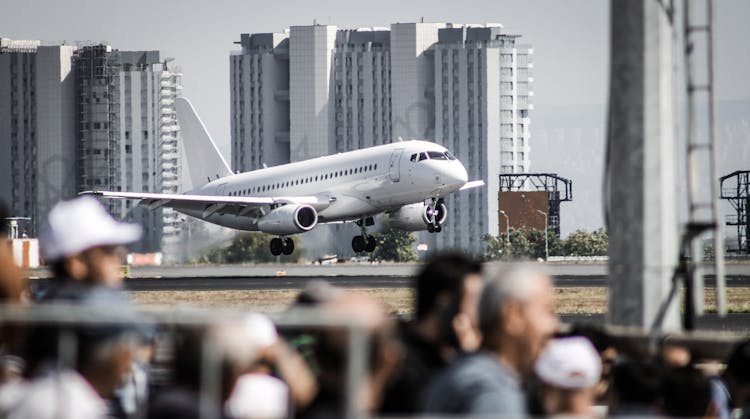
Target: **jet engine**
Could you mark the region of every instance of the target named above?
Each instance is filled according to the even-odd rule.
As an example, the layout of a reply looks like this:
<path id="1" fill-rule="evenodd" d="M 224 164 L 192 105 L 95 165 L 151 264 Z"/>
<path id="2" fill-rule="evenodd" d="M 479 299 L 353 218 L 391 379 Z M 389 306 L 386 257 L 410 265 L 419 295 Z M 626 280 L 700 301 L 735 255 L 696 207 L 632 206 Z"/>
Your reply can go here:
<path id="1" fill-rule="evenodd" d="M 299 205 L 287 204 L 274 209 L 264 216 L 258 222 L 258 227 L 260 231 L 270 234 L 282 235 L 287 235 L 301 233 L 308 231 L 315 227 L 318 221 L 318 216 L 316 211 L 311 205 Z"/>
<path id="2" fill-rule="evenodd" d="M 418 203 L 403 206 L 397 210 L 389 214 L 387 221 L 388 225 L 392 228 L 409 231 L 417 231 L 428 230 L 430 224 L 432 219 L 431 214 L 431 207 L 422 203 Z M 435 206 L 435 218 L 439 225 L 443 224 L 447 216 L 447 207 L 441 202 Z"/>

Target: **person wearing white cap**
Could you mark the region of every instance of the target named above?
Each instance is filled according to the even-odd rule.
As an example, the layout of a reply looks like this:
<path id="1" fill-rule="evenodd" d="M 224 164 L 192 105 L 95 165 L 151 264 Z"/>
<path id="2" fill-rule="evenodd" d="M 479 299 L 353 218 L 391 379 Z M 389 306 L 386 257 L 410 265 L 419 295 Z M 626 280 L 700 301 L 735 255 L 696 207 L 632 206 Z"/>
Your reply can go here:
<path id="1" fill-rule="evenodd" d="M 51 210 L 39 236 L 42 253 L 47 263 L 51 265 L 55 278 L 48 290 L 36 299 L 41 303 L 55 303 L 80 306 L 91 310 L 114 311 L 139 319 L 130 301 L 120 289 L 122 282 L 120 271 L 122 256 L 121 246 L 138 240 L 141 236 L 140 226 L 118 222 L 111 217 L 95 198 L 81 197 L 72 200 L 60 202 Z M 111 398 L 131 370 L 134 338 L 141 331 L 133 325 L 96 325 L 84 323 L 75 326 L 75 369 L 60 368 L 58 349 L 59 331 L 54 325 L 36 327 L 29 334 L 27 345 L 31 349 L 26 353 L 27 371 L 31 388 L 47 389 L 44 383 L 48 381 L 66 386 L 85 381 L 90 391 L 75 393 L 88 399 L 92 406 L 103 404 L 105 399 Z M 47 417 L 36 413 L 35 399 L 27 399 L 11 411 L 10 417 Z M 65 400 L 50 401 L 50 411 L 55 412 Z"/>
<path id="2" fill-rule="evenodd" d="M 540 392 L 541 402 L 546 414 L 551 415 L 581 416 L 588 417 L 596 416 L 593 408 L 596 398 L 596 386 L 599 381 L 601 373 L 601 362 L 598 353 L 589 340 L 584 337 L 568 337 L 555 339 L 549 342 L 547 346 L 535 363 L 535 372 L 542 384 Z"/>
<path id="3" fill-rule="evenodd" d="M 141 228 L 137 225 L 118 222 L 112 218 L 95 198 L 86 196 L 58 203 L 49 213 L 47 221 L 41 230 L 39 238 L 42 252 L 46 262 L 51 265 L 56 278 L 79 282 L 83 285 L 102 285 L 110 287 L 119 287 L 122 281 L 120 271 L 122 260 L 121 246 L 135 242 L 141 238 Z"/>

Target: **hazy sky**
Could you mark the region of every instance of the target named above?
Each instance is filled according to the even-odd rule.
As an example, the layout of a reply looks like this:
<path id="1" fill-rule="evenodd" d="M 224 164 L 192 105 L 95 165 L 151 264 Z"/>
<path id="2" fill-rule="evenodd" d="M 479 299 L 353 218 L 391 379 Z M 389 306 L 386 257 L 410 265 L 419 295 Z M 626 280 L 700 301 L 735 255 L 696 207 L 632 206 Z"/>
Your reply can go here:
<path id="1" fill-rule="evenodd" d="M 229 55 L 241 33 L 281 31 L 291 25 L 327 23 L 343 28 L 366 26 L 387 26 L 391 23 L 417 21 L 423 17 L 426 22 L 502 23 L 508 32 L 522 34 L 522 42 L 534 46 L 534 103 L 541 117 L 545 107 L 557 108 L 561 105 L 595 105 L 604 108 L 607 98 L 609 50 L 609 0 L 484 0 L 469 2 L 423 0 L 362 2 L 334 0 L 304 1 L 259 1 L 219 0 L 194 2 L 170 0 L 103 1 L 99 0 L 2 0 L 0 19 L 0 36 L 18 39 L 40 39 L 47 42 L 88 41 L 105 42 L 120 50 L 160 50 L 163 57 L 173 57 L 184 73 L 184 95 L 189 97 L 222 150 L 229 150 Z M 750 0 L 717 0 L 717 47 L 716 54 L 717 100 L 750 99 Z M 555 130 L 556 126 L 531 114 L 533 130 Z M 550 161 L 532 142 L 532 163 Z"/>
<path id="2" fill-rule="evenodd" d="M 229 140 L 229 54 L 242 32 L 280 31 L 291 25 L 311 24 L 315 20 L 345 28 L 364 26 L 386 26 L 394 22 L 418 21 L 422 16 L 426 21 L 467 23 L 499 22 L 509 31 L 524 35 L 521 41 L 533 44 L 535 51 L 535 102 L 538 107 L 547 104 L 603 104 L 606 100 L 608 62 L 609 2 L 604 0 L 535 0 L 455 2 L 382 0 L 365 7 L 365 3 L 339 0 L 266 2 L 227 0 L 193 2 L 169 0 L 153 1 L 138 0 L 124 1 L 79 0 L 75 1 L 43 0 L 3 0 L 3 11 L 0 15 L 0 36 L 21 39 L 40 39 L 51 42 L 85 40 L 104 41 L 121 50 L 155 49 L 161 51 L 163 57 L 173 57 L 184 73 L 184 94 L 191 99 L 215 139 L 227 147 Z M 747 44 L 750 39 L 750 0 L 718 0 L 717 17 L 719 99 L 750 98 L 750 51 Z"/>

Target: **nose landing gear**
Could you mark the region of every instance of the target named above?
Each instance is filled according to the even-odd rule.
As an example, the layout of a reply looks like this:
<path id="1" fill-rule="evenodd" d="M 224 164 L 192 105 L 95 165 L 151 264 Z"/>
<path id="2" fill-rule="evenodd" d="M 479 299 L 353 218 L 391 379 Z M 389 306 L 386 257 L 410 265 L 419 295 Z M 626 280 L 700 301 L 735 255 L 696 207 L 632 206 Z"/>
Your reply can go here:
<path id="1" fill-rule="evenodd" d="M 442 226 L 440 223 L 445 217 L 444 211 L 445 209 L 444 202 L 444 198 L 432 198 L 430 203 L 427 209 L 427 216 L 429 220 L 427 227 L 428 233 L 438 233 L 442 231 Z"/>
<path id="2" fill-rule="evenodd" d="M 291 255 L 294 250 L 294 243 L 292 239 L 288 237 L 276 237 L 271 240 L 270 245 L 270 250 L 272 255 L 277 256 L 281 255 L 282 253 L 285 255 Z"/>

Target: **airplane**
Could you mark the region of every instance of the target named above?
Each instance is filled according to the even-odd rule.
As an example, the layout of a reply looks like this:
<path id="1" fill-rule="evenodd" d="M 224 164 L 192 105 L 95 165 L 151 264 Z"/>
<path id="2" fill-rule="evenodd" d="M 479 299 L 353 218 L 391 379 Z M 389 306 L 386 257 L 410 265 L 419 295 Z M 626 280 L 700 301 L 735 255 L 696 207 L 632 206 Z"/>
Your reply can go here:
<path id="1" fill-rule="evenodd" d="M 416 140 L 402 141 L 241 173 L 233 174 L 190 102 L 185 98 L 177 98 L 175 104 L 181 132 L 188 157 L 188 170 L 193 186 L 202 185 L 184 194 L 123 192 L 94 190 L 80 193 L 112 199 L 139 200 L 138 204 L 151 209 L 166 207 L 217 225 L 248 231 L 258 231 L 276 236 L 270 242 L 270 251 L 273 256 L 293 254 L 295 244 L 288 236 L 307 232 L 324 223 L 356 222 L 362 233 L 353 237 L 351 245 L 354 252 L 373 252 L 376 247 L 376 239 L 367 233 L 367 227 L 374 224 L 373 216 L 383 213 L 387 214 L 386 222 L 392 228 L 410 231 L 440 232 L 447 215 L 444 196 L 458 191 L 483 186 L 483 180 L 469 182 L 465 168 L 446 148 L 432 142 Z"/>

